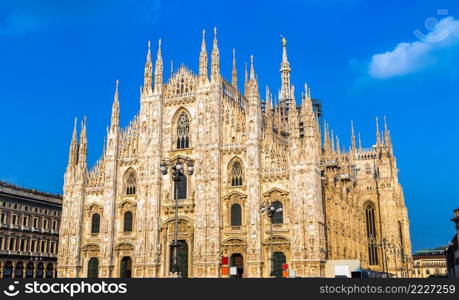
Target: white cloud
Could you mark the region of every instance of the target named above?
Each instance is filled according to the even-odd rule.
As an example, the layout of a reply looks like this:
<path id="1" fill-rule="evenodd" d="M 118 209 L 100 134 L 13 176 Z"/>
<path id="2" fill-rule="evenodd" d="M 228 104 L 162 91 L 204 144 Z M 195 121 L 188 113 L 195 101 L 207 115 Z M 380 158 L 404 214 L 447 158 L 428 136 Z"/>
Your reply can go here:
<path id="1" fill-rule="evenodd" d="M 373 55 L 368 67 L 368 72 L 371 77 L 382 79 L 409 74 L 426 68 L 437 63 L 442 57 L 446 50 L 459 45 L 459 20 L 456 20 L 452 17 L 446 17 L 437 23 L 433 18 L 426 20 L 426 27 L 432 29 L 429 33 L 424 35 L 420 30 L 416 30 L 414 33 L 419 40 L 414 42 L 403 42 L 398 44 L 393 50 Z M 432 21 L 436 22 L 430 27 L 427 25 L 432 25 Z"/>

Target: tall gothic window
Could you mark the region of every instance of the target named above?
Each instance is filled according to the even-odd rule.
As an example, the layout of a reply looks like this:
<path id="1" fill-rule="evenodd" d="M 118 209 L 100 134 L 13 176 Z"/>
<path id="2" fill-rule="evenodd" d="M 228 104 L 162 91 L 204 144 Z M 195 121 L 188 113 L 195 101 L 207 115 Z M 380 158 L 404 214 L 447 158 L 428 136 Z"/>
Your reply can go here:
<path id="1" fill-rule="evenodd" d="M 231 207 L 231 226 L 241 226 L 242 220 L 241 206 L 238 204 L 233 204 Z"/>
<path id="2" fill-rule="evenodd" d="M 378 265 L 379 263 L 378 254 L 376 229 L 375 214 L 375 209 L 373 203 L 368 203 L 365 208 L 365 214 L 367 234 L 368 245 L 369 265 Z"/>
<path id="3" fill-rule="evenodd" d="M 186 199 L 187 197 L 187 179 L 186 175 L 182 174 L 180 174 L 177 179 L 177 180 L 174 181 L 174 199 Z"/>
<path id="4" fill-rule="evenodd" d="M 124 213 L 124 232 L 132 232 L 132 229 L 133 215 L 131 211 L 128 211 Z"/>
<path id="5" fill-rule="evenodd" d="M 92 215 L 91 222 L 91 233 L 96 234 L 100 232 L 100 215 L 97 213 L 96 213 Z"/>
<path id="6" fill-rule="evenodd" d="M 91 257 L 88 263 L 88 273 L 87 277 L 90 278 L 98 278 L 98 274 L 99 264 L 98 258 L 94 257 Z"/>
<path id="7" fill-rule="evenodd" d="M 242 186 L 243 182 L 243 175 L 241 163 L 239 161 L 235 161 L 232 165 L 231 172 L 231 185 L 234 186 Z"/>
<path id="8" fill-rule="evenodd" d="M 179 117 L 177 121 L 177 149 L 181 149 L 188 148 L 189 146 L 189 120 L 187 116 L 184 112 L 182 112 Z"/>
<path id="9" fill-rule="evenodd" d="M 134 170 L 130 170 L 128 174 L 127 174 L 125 186 L 125 194 L 128 195 L 135 195 L 136 193 L 136 174 Z"/>
<path id="10" fill-rule="evenodd" d="M 274 216 L 272 218 L 272 223 L 275 224 L 282 224 L 283 222 L 283 209 L 279 210 L 279 208 L 283 208 L 282 203 L 279 201 L 274 201 L 272 204 L 275 208 Z"/>

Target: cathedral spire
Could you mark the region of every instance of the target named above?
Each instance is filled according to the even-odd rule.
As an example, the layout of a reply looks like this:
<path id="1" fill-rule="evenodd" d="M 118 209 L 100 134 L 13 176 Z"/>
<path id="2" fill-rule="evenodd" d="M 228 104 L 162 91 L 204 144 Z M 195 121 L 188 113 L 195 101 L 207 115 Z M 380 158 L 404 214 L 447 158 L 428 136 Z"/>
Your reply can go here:
<path id="1" fill-rule="evenodd" d="M 233 53 L 232 70 L 232 84 L 235 89 L 239 88 L 238 87 L 237 76 L 236 59 L 236 55 L 234 47 L 233 49 Z"/>
<path id="2" fill-rule="evenodd" d="M 207 82 L 208 80 L 208 60 L 206 47 L 205 36 L 205 30 L 203 30 L 202 33 L 202 39 L 201 50 L 199 60 L 199 75 L 202 83 L 203 82 Z"/>
<path id="3" fill-rule="evenodd" d="M 331 151 L 334 153 L 336 151 L 335 144 L 335 137 L 333 129 L 332 128 L 330 135 L 331 133 Z"/>
<path id="4" fill-rule="evenodd" d="M 247 83 L 248 81 L 248 74 L 247 67 L 247 63 L 245 63 L 244 78 L 244 83 Z"/>
<path id="5" fill-rule="evenodd" d="M 378 147 L 381 143 L 381 138 L 379 128 L 379 124 L 378 117 L 376 117 L 376 144 Z"/>
<path id="6" fill-rule="evenodd" d="M 68 167 L 73 166 L 77 164 L 78 162 L 78 151 L 77 132 L 77 127 L 76 129 L 77 123 L 77 118 L 75 118 L 74 122 L 74 126 L 73 130 L 72 137 L 70 145 L 69 154 Z"/>
<path id="7" fill-rule="evenodd" d="M 86 124 L 86 117 L 83 118 L 81 125 L 80 141 L 79 146 L 78 165 L 79 165 L 81 169 L 85 170 L 87 167 L 87 145 Z"/>
<path id="8" fill-rule="evenodd" d="M 391 139 L 390 134 L 390 130 L 388 128 L 387 123 L 386 116 L 384 116 L 384 138 L 386 146 L 392 147 Z"/>
<path id="9" fill-rule="evenodd" d="M 157 57 L 155 67 L 155 84 L 154 91 L 157 93 L 161 93 L 163 82 L 163 68 L 162 51 L 161 47 L 162 41 L 160 38 L 158 41 L 158 46 Z"/>
<path id="10" fill-rule="evenodd" d="M 358 133 L 359 147 L 359 151 L 360 151 L 364 150 L 362 148 L 362 144 L 360 132 Z"/>
<path id="11" fill-rule="evenodd" d="M 340 143 L 338 135 L 336 137 L 336 149 L 337 155 L 340 155 L 341 154 Z"/>
<path id="12" fill-rule="evenodd" d="M 272 106 L 272 99 L 269 88 L 270 87 L 266 86 L 266 104 L 265 111 L 270 118 L 270 115 L 273 104 Z"/>
<path id="13" fill-rule="evenodd" d="M 251 62 L 250 69 L 250 80 L 254 80 L 256 79 L 255 77 L 254 62 L 254 58 L 252 54 L 250 57 L 250 64 Z"/>
<path id="14" fill-rule="evenodd" d="M 146 60 L 144 72 L 144 80 L 143 93 L 146 94 L 151 94 L 152 90 L 152 67 L 151 52 L 150 41 L 148 41 L 148 47 Z"/>
<path id="15" fill-rule="evenodd" d="M 351 151 L 355 151 L 356 149 L 356 139 L 355 135 L 354 128 L 353 120 L 351 120 Z"/>
<path id="16" fill-rule="evenodd" d="M 331 149 L 330 140 L 329 129 L 327 124 L 324 120 L 324 151 L 327 153 L 329 153 Z"/>
<path id="17" fill-rule="evenodd" d="M 211 69 L 212 67 L 211 74 L 211 80 L 214 82 L 218 81 L 220 76 L 220 58 L 218 46 L 217 35 L 217 29 L 218 28 L 214 27 L 214 36 L 212 53 L 211 62 Z"/>
<path id="18" fill-rule="evenodd" d="M 288 62 L 286 46 L 287 42 L 284 36 L 281 40 L 282 42 L 282 49 L 283 47 L 282 60 L 280 69 L 281 77 L 281 87 L 280 96 L 279 98 L 280 102 L 286 104 L 287 106 L 290 104 L 292 97 L 292 93 L 290 80 L 290 76 L 291 70 L 289 62 Z"/>
<path id="19" fill-rule="evenodd" d="M 301 110 L 301 112 L 304 117 L 313 115 L 312 101 L 310 97 L 310 90 L 306 82 L 304 86 L 305 90 L 305 91 L 302 97 Z"/>
<path id="20" fill-rule="evenodd" d="M 115 90 L 114 99 L 112 107 L 111 123 L 111 127 L 118 127 L 119 125 L 119 94 L 118 90 L 119 82 L 120 81 L 116 80 L 116 85 Z"/>

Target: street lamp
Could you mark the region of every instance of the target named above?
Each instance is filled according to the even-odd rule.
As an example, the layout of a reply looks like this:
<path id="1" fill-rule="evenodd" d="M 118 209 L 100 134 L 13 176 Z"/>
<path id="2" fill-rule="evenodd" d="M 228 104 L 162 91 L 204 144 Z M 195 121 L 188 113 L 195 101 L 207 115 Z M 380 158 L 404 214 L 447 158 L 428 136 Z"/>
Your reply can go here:
<path id="1" fill-rule="evenodd" d="M 271 261 L 271 268 L 270 277 L 274 277 L 274 268 L 273 247 L 273 219 L 276 213 L 282 212 L 282 207 L 276 207 L 272 202 L 270 203 L 266 203 L 260 206 L 260 214 L 266 213 L 270 220 L 270 256 L 269 260 Z"/>
<path id="2" fill-rule="evenodd" d="M 167 175 L 169 166 L 172 166 L 171 169 L 172 180 L 174 181 L 174 194 L 175 206 L 174 229 L 174 238 L 171 246 L 173 250 L 173 256 L 170 276 L 181 277 L 181 275 L 179 272 L 177 261 L 177 248 L 180 246 L 177 239 L 178 231 L 178 183 L 181 179 L 184 174 L 184 163 L 179 158 L 173 161 L 166 160 L 160 163 L 160 171 L 164 176 Z M 186 163 L 186 173 L 191 176 L 194 172 L 194 165 L 192 159 L 183 159 Z"/>

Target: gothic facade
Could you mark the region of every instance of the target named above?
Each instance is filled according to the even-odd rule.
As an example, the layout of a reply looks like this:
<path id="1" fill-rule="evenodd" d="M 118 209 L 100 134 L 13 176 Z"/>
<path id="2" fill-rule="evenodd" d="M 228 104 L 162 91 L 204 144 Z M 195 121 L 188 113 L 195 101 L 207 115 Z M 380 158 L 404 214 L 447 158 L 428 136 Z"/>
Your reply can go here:
<path id="1" fill-rule="evenodd" d="M 320 107 L 312 98 L 307 86 L 298 101 L 290 80 L 291 70 L 287 55 L 286 40 L 282 38 L 281 87 L 275 101 L 267 87 L 264 100 L 260 95 L 253 57 L 243 83 L 243 93 L 238 88 L 238 77 L 233 50 L 233 66 L 231 82 L 225 80 L 220 73 L 220 56 L 215 29 L 209 69 L 204 32 L 199 59 L 199 74 L 181 65 L 166 82 L 163 78 L 163 64 L 160 40 L 155 64 L 152 60 L 149 44 L 140 99 L 140 111 L 126 128 L 119 126 L 120 105 L 117 82 L 109 128 L 102 157 L 90 170 L 87 166 L 86 120 L 82 124 L 79 143 L 75 124 L 65 176 L 62 222 L 59 242 L 58 277 L 166 277 L 179 275 L 183 277 L 226 277 L 222 257 L 230 258 L 228 264 L 238 268 L 233 276 L 254 277 L 279 276 L 286 267 L 300 277 L 324 276 L 326 260 L 359 259 L 363 268 L 400 275 L 409 268 L 411 251 L 408 218 L 389 132 L 386 125 L 381 133 L 377 128 L 377 141 L 371 149 L 364 149 L 356 144 L 354 133 L 350 150 L 343 152 L 326 124 L 321 131 Z M 260 209 L 273 206 L 273 211 Z"/>

